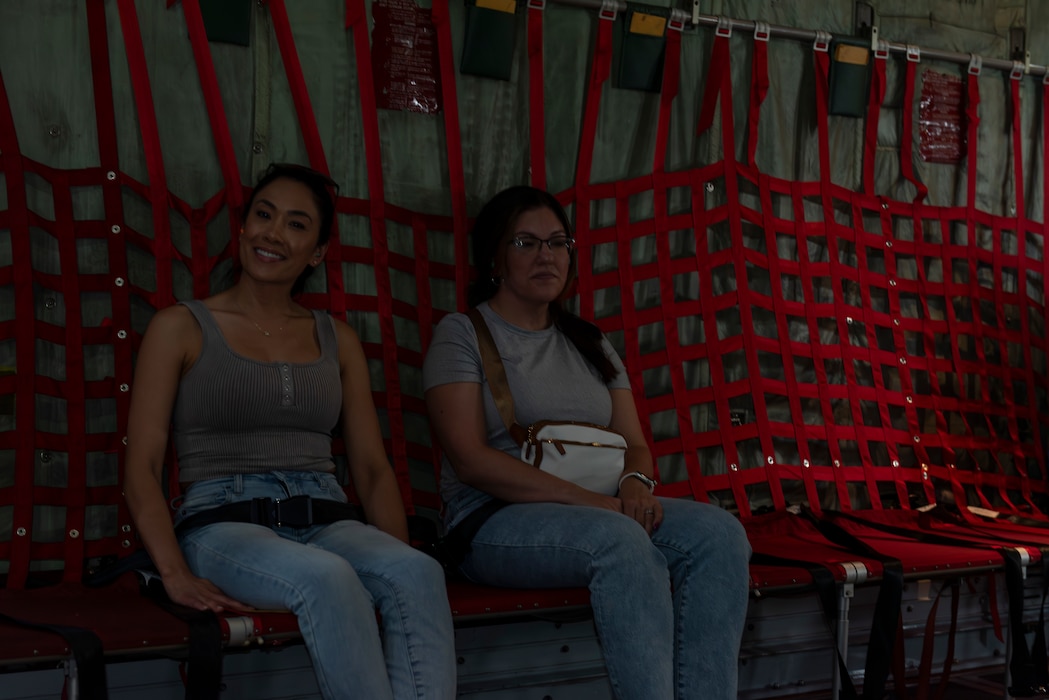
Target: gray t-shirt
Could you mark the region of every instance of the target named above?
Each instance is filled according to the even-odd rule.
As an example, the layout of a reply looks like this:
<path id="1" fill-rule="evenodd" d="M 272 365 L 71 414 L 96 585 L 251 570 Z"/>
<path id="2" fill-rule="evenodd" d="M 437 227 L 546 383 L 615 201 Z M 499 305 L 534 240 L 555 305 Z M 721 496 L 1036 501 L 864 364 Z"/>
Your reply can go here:
<path id="1" fill-rule="evenodd" d="M 555 327 L 536 331 L 521 329 L 504 320 L 484 302 L 478 307 L 490 329 L 504 365 L 518 423 L 527 426 L 539 420 L 565 420 L 586 422 L 608 426 L 612 415 L 610 389 L 629 389 L 629 381 L 624 366 L 607 339 L 602 339 L 604 351 L 618 371 L 617 376 L 607 385 L 567 337 Z M 439 322 L 424 362 L 423 381 L 426 390 L 439 385 L 462 382 L 481 383 L 484 387 L 482 392 L 488 444 L 518 458 L 520 449 L 510 436 L 500 417 L 483 371 L 475 330 L 465 314 L 450 314 Z M 441 493 L 446 505 L 445 521 L 451 528 L 470 512 L 490 498 L 487 494 L 461 483 L 446 458 L 442 462 Z"/>

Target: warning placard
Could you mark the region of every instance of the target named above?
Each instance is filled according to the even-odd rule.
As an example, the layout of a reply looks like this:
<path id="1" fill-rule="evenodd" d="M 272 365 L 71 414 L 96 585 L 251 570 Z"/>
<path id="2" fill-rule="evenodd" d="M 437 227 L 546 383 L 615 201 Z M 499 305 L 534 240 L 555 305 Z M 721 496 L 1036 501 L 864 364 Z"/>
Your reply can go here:
<path id="1" fill-rule="evenodd" d="M 919 105 L 918 127 L 919 137 L 919 152 L 923 162 L 955 164 L 960 162 L 965 155 L 966 135 L 965 128 L 963 83 L 960 77 L 941 73 L 927 69 L 922 76 L 923 83 Z"/>
<path id="2" fill-rule="evenodd" d="M 430 114 L 440 112 L 440 87 L 434 26 L 429 11 L 419 7 L 414 0 L 375 0 L 371 8 L 374 25 L 372 36 L 372 58 L 377 105 L 381 109 L 408 111 Z"/>

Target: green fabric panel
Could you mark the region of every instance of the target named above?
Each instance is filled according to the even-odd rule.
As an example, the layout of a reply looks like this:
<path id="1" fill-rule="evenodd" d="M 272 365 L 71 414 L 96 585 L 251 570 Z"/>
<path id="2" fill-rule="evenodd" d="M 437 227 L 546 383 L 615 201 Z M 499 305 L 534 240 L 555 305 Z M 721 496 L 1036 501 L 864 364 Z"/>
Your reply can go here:
<path id="1" fill-rule="evenodd" d="M 221 42 L 245 46 L 249 45 L 251 14 L 252 4 L 251 0 L 202 0 L 199 5 L 209 41 L 216 42 Z"/>
<path id="2" fill-rule="evenodd" d="M 658 8 L 630 4 L 627 11 L 621 15 L 618 21 L 620 28 L 615 37 L 614 52 L 617 79 L 616 85 L 620 88 L 660 93 L 664 69 L 665 36 L 654 36 L 634 33 L 630 31 L 632 18 L 637 13 L 659 16 L 665 19 L 668 13 Z"/>
<path id="3" fill-rule="evenodd" d="M 517 15 L 478 6 L 473 3 L 467 3 L 465 13 L 465 23 L 463 45 L 460 66 L 460 73 L 509 81 L 512 72 L 515 50 Z"/>

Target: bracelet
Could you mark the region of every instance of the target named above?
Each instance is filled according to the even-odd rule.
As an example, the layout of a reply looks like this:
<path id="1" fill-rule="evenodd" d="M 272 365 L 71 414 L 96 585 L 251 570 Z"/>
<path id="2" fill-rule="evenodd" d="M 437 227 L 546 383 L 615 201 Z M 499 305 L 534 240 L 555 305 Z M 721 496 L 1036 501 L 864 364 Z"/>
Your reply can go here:
<path id="1" fill-rule="evenodd" d="M 654 489 L 657 483 L 656 480 L 638 471 L 637 471 L 627 473 L 620 477 L 618 484 L 618 488 L 621 489 L 624 482 L 629 478 L 636 478 L 646 485 L 651 493 L 654 492 Z"/>

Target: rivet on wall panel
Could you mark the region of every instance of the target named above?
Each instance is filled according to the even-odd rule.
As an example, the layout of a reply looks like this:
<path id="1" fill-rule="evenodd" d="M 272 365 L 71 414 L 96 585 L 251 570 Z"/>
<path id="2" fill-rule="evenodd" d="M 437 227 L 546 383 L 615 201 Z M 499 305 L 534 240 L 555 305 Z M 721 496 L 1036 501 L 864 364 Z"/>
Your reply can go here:
<path id="1" fill-rule="evenodd" d="M 107 180 L 114 181 L 116 180 L 116 173 L 113 171 L 107 171 L 106 176 Z"/>
<path id="2" fill-rule="evenodd" d="M 26 528 L 22 527 L 20 527 L 16 529 L 16 535 L 22 537 L 26 536 L 27 532 Z"/>
<path id="3" fill-rule="evenodd" d="M 44 302 L 45 308 L 50 309 L 54 309 L 57 305 L 57 300 L 53 297 L 47 297 Z"/>
<path id="4" fill-rule="evenodd" d="M 129 391 L 129 385 L 126 383 L 122 383 L 119 388 L 121 392 L 125 392 Z"/>
<path id="5" fill-rule="evenodd" d="M 117 333 L 117 337 L 120 339 L 125 339 L 127 336 L 127 332 L 124 330 L 119 330 Z"/>
<path id="6" fill-rule="evenodd" d="M 120 225 L 116 224 L 115 224 L 111 226 L 111 233 L 114 234 L 119 234 L 122 230 Z"/>
<path id="7" fill-rule="evenodd" d="M 122 277 L 118 277 L 116 278 L 115 278 L 114 282 L 116 286 L 120 287 L 124 286 L 125 282 L 125 281 Z"/>
<path id="8" fill-rule="evenodd" d="M 51 460 L 51 454 L 45 450 L 40 453 L 40 461 L 44 463 L 49 463 Z"/>
<path id="9" fill-rule="evenodd" d="M 78 538 L 80 534 L 78 530 L 77 529 L 73 529 L 69 531 L 69 536 L 74 539 Z"/>
<path id="10" fill-rule="evenodd" d="M 56 137 L 60 136 L 62 132 L 61 128 L 57 125 L 51 125 L 48 130 L 49 135 L 52 137 Z"/>

